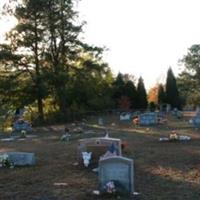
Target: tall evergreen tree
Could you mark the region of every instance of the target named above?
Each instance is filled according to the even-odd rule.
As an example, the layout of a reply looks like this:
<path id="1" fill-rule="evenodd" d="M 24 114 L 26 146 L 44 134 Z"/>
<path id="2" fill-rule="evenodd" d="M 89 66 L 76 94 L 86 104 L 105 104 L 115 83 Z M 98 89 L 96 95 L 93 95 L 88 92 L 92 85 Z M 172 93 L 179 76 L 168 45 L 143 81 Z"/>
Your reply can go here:
<path id="1" fill-rule="evenodd" d="M 56 101 L 57 101 L 61 112 L 64 114 L 68 114 L 70 104 L 69 91 L 70 80 L 72 74 L 80 70 L 77 67 L 77 63 L 82 55 L 86 52 L 92 52 L 94 56 L 98 57 L 99 53 L 103 52 L 101 48 L 93 47 L 81 42 L 78 35 L 82 32 L 83 23 L 77 23 L 78 13 L 74 9 L 74 4 L 75 0 L 46 0 L 46 18 L 44 22 L 44 26 L 46 27 L 46 40 L 48 41 L 47 46 L 46 57 L 48 62 L 48 66 L 49 80 L 52 80 L 48 83 L 52 86 L 52 92 Z"/>
<path id="2" fill-rule="evenodd" d="M 118 73 L 118 74 L 114 82 L 113 83 L 113 98 L 115 102 L 115 106 L 117 109 L 119 100 L 124 94 L 124 91 L 125 83 L 123 79 L 123 75 L 122 73 Z"/>
<path id="3" fill-rule="evenodd" d="M 167 73 L 166 86 L 166 103 L 170 104 L 172 108 L 176 108 L 180 109 L 181 108 L 180 97 L 179 99 L 179 94 L 176 82 L 176 79 L 171 68 L 169 68 Z"/>
<path id="4" fill-rule="evenodd" d="M 115 102 L 116 107 L 120 106 L 119 105 L 119 101 L 121 102 L 127 102 L 124 104 L 129 105 L 129 110 L 131 107 L 132 109 L 136 108 L 137 102 L 137 95 L 136 88 L 134 84 L 134 77 L 128 74 L 126 74 L 118 73 L 118 74 L 114 82 L 113 83 L 113 98 Z M 128 107 L 128 106 L 126 106 L 126 110 Z M 124 103 L 120 103 L 122 104 Z M 123 107 L 122 105 L 121 107 Z"/>
<path id="5" fill-rule="evenodd" d="M 158 95 L 157 100 L 158 98 L 158 105 L 160 105 L 164 103 L 166 103 L 166 96 L 165 91 L 163 85 L 164 84 L 159 84 L 158 89 Z"/>
<path id="6" fill-rule="evenodd" d="M 129 80 L 125 83 L 124 90 L 124 95 L 128 97 L 129 97 L 130 101 L 130 107 L 133 109 L 137 108 L 137 94 L 135 85 L 134 85 L 133 81 Z"/>
<path id="7" fill-rule="evenodd" d="M 148 103 L 147 99 L 147 95 L 146 91 L 142 77 L 140 77 L 138 81 L 137 88 L 137 108 L 140 109 L 147 109 Z"/>

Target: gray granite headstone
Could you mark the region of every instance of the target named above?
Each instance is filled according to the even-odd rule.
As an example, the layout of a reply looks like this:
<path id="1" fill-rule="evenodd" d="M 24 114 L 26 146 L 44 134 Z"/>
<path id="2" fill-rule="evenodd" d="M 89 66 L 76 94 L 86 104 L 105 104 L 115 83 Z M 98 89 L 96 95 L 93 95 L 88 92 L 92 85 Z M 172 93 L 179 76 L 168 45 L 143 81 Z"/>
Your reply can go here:
<path id="1" fill-rule="evenodd" d="M 25 166 L 29 165 L 31 166 L 36 164 L 35 154 L 34 153 L 18 152 L 9 152 L 5 153 L 7 154 L 9 159 L 14 165 L 15 166 Z"/>
<path id="2" fill-rule="evenodd" d="M 157 113 L 153 113 L 153 112 L 151 113 L 146 113 L 139 115 L 139 124 L 142 125 L 146 126 L 151 125 L 156 125 L 158 122 Z"/>
<path id="3" fill-rule="evenodd" d="M 131 194 L 134 192 L 134 164 L 132 159 L 130 159 L 120 156 L 114 156 L 116 157 L 111 157 L 99 160 L 99 180 L 100 190 L 103 191 L 104 191 L 104 187 L 109 181 L 113 181 L 119 183 L 122 187 L 124 190 L 124 192 Z"/>

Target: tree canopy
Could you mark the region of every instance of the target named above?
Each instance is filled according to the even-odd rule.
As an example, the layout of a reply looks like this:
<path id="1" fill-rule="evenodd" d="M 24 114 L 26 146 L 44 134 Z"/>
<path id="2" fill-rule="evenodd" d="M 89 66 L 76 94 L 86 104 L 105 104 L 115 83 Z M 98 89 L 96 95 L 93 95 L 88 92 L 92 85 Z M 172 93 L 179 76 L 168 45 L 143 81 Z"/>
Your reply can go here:
<path id="1" fill-rule="evenodd" d="M 200 105 L 200 100 L 199 102 L 200 96 L 200 90 L 199 86 L 200 82 L 200 45 L 198 44 L 194 44 L 196 45 L 193 45 L 189 48 L 187 53 L 183 58 L 181 61 L 184 65 L 183 71 L 179 74 L 177 81 L 180 91 L 182 99 L 182 101 L 188 104 L 193 105 Z"/>

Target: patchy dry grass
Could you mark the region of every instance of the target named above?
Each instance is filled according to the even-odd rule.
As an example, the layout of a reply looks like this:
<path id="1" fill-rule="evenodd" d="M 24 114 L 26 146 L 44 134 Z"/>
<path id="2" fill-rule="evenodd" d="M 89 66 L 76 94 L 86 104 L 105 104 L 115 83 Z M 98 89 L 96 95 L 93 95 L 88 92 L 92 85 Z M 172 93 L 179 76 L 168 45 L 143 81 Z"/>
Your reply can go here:
<path id="1" fill-rule="evenodd" d="M 106 120 L 110 136 L 120 138 L 127 141 L 128 147 L 123 151 L 124 156 L 134 159 L 135 165 L 135 190 L 141 194 L 134 199 L 143 200 L 200 200 L 200 131 L 194 130 L 188 126 L 187 120 L 177 120 L 170 116 L 166 125 L 160 125 L 157 127 L 136 127 L 129 123 L 120 123 L 114 117 Z M 104 134 L 102 129 L 95 129 L 97 134 L 89 135 L 74 135 L 70 142 L 60 142 L 59 138 L 63 133 L 54 129 L 38 129 L 35 133 L 38 137 L 30 140 L 10 142 L 0 142 L 0 152 L 5 151 L 18 151 L 35 152 L 37 160 L 37 165 L 33 167 L 18 168 L 10 169 L 0 169 L 0 200 L 95 200 L 93 199 L 102 200 L 109 198 L 91 195 L 92 191 L 97 189 L 98 183 L 97 175 L 89 169 L 85 169 L 80 166 L 74 166 L 76 158 L 77 139 L 93 136 L 101 136 Z M 191 136 L 193 140 L 186 142 L 167 142 L 163 143 L 158 141 L 159 137 L 164 136 L 168 136 L 171 130 L 175 130 L 180 134 Z M 111 126 L 112 122 L 115 122 L 116 126 Z M 130 199 L 129 197 L 121 199 Z"/>

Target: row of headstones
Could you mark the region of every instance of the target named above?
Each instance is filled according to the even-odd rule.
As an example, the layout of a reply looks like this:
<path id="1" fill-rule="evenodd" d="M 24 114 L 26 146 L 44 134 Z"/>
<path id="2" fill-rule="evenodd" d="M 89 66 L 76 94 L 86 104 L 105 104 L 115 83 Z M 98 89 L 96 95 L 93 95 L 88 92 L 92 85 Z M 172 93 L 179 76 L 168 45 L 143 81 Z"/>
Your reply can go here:
<path id="1" fill-rule="evenodd" d="M 146 125 L 154 125 L 158 124 L 158 113 L 154 112 L 150 112 L 146 113 L 138 114 L 138 119 L 139 125 L 145 126 Z M 131 120 L 132 116 L 133 118 L 134 112 L 133 114 L 129 113 L 124 113 L 120 115 L 120 121 L 129 120 Z"/>
<path id="2" fill-rule="evenodd" d="M 79 140 L 78 149 L 78 156 L 79 162 L 83 164 L 82 155 L 83 152 L 92 152 L 91 164 L 94 168 L 94 166 L 98 166 L 98 172 L 99 188 L 100 192 L 106 192 L 106 185 L 110 183 L 115 183 L 116 187 L 120 188 L 121 192 L 127 193 L 128 194 L 132 194 L 134 191 L 134 165 L 133 160 L 122 156 L 121 144 L 121 140 L 119 139 L 107 137 L 108 138 L 104 137 L 100 138 L 95 138 L 81 139 Z M 116 154 L 112 154 L 112 150 L 116 152 Z M 107 153 L 110 149 L 111 153 L 109 154 Z"/>

